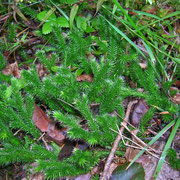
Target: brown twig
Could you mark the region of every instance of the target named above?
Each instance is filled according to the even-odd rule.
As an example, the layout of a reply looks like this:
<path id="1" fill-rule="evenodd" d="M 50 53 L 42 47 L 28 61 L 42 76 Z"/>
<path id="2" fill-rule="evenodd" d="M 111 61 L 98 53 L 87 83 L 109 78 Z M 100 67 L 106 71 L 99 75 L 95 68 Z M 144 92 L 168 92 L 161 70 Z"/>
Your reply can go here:
<path id="1" fill-rule="evenodd" d="M 101 180 L 106 180 L 108 179 L 108 175 L 109 169 L 115 154 L 117 148 L 120 140 L 121 140 L 121 137 L 119 133 L 115 140 L 111 149 L 111 151 L 106 162 L 103 173 L 100 179 Z M 130 113 L 132 106 L 138 102 L 139 101 L 135 100 L 130 102 L 129 101 L 129 105 L 128 103 L 126 114 L 125 117 L 123 121 L 124 124 L 127 125 L 127 122 L 129 118 Z M 120 130 L 121 134 L 122 134 L 124 130 L 124 126 L 122 126 Z"/>

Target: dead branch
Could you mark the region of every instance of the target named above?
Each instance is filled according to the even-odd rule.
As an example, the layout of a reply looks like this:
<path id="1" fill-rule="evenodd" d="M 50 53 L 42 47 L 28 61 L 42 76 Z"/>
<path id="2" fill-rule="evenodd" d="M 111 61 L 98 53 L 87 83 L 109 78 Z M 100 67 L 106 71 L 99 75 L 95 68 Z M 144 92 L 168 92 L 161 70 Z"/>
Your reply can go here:
<path id="1" fill-rule="evenodd" d="M 108 180 L 108 175 L 107 177 L 109 170 L 109 169 L 113 159 L 114 159 L 114 155 L 118 146 L 120 139 L 121 141 L 121 136 L 119 133 L 115 140 L 112 146 L 111 151 L 106 162 L 103 173 L 100 179 L 101 180 Z M 132 106 L 138 102 L 139 101 L 135 100 L 130 102 L 129 101 L 129 105 L 128 103 L 126 114 L 125 117 L 123 121 L 124 124 L 127 125 L 127 121 L 128 123 L 130 113 Z M 122 134 L 124 130 L 124 126 L 122 126 L 120 130 L 121 134 Z"/>

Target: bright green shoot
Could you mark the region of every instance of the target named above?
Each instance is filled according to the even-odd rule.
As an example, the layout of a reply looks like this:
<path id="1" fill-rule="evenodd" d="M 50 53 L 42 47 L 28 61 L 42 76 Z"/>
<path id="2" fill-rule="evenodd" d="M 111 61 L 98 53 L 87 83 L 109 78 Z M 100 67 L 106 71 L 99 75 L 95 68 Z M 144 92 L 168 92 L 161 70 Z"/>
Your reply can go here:
<path id="1" fill-rule="evenodd" d="M 170 147 L 176 133 L 180 124 L 180 117 L 179 117 L 176 122 L 173 129 L 172 130 L 167 142 L 162 153 L 157 166 L 153 176 L 153 179 L 157 179 L 158 175 L 165 160 L 168 150 Z"/>

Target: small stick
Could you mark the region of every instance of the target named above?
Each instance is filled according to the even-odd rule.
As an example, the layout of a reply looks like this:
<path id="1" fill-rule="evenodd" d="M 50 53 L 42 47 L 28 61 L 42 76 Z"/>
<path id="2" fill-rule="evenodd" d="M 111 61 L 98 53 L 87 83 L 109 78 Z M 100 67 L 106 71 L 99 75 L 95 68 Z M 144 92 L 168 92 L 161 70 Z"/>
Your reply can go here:
<path id="1" fill-rule="evenodd" d="M 13 135 L 16 136 L 21 130 L 20 129 L 16 131 Z"/>
<path id="2" fill-rule="evenodd" d="M 149 145 L 144 142 L 133 133 L 132 133 L 128 127 L 122 123 L 122 127 L 123 125 L 127 131 L 129 131 L 136 140 L 145 146 L 146 146 L 153 151 L 156 152 L 156 150 L 155 150 L 149 146 Z"/>
<path id="3" fill-rule="evenodd" d="M 37 142 L 40 141 L 45 134 L 45 133 L 46 132 L 42 133 L 40 137 L 38 138 Z"/>
<path id="4" fill-rule="evenodd" d="M 121 134 L 120 130 L 119 132 L 113 130 L 114 132 L 119 133 L 122 139 L 124 145 L 129 146 L 127 147 L 138 149 L 147 151 L 147 152 L 158 159 L 160 159 L 157 155 L 150 152 L 151 151 L 147 149 L 142 146 L 134 141 L 133 141 L 125 136 Z M 124 139 L 126 139 L 136 145 L 140 147 L 133 146 L 125 143 Z"/>
<path id="5" fill-rule="evenodd" d="M 113 159 L 114 159 L 114 156 L 120 140 L 121 140 L 121 136 L 122 135 L 118 134 L 112 146 L 111 151 L 106 162 L 103 173 L 100 179 L 101 180 L 108 180 L 108 177 L 107 177 L 109 170 L 111 164 Z M 130 113 L 132 106 L 138 102 L 137 100 L 134 101 L 129 102 L 129 104 L 128 104 L 126 113 L 125 117 L 123 121 L 124 124 L 127 125 L 127 122 L 129 118 Z M 121 134 L 122 134 L 124 130 L 124 126 L 122 126 L 120 130 Z"/>
<path id="6" fill-rule="evenodd" d="M 49 148 L 47 143 L 44 138 L 45 137 L 42 137 L 42 141 L 43 141 L 47 150 L 50 151 L 50 148 Z"/>

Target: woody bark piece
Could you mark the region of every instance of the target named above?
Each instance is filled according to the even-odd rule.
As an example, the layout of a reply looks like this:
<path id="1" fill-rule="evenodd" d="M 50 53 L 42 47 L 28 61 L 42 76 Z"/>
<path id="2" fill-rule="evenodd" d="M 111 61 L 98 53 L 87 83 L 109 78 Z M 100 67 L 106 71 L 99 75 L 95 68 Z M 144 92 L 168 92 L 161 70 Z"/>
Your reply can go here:
<path id="1" fill-rule="evenodd" d="M 111 151 L 106 162 L 103 173 L 100 179 L 101 180 L 108 180 L 108 174 L 110 166 L 114 157 L 114 155 L 118 146 L 119 142 L 121 139 L 121 137 L 119 133 L 118 136 L 116 138 L 116 140 L 115 140 L 111 149 Z M 125 117 L 123 121 L 124 124 L 127 125 L 127 121 L 129 120 L 129 117 L 132 106 L 138 102 L 136 99 L 135 101 L 133 101 L 129 102 L 126 113 Z M 120 130 L 121 134 L 122 134 L 124 130 L 124 126 L 122 126 Z"/>

